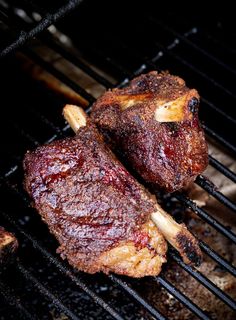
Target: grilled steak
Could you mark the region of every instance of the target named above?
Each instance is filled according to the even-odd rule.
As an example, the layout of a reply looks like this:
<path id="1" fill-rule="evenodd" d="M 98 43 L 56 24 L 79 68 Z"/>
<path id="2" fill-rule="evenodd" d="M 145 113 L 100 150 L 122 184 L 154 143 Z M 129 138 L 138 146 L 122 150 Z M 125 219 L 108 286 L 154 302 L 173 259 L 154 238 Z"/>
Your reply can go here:
<path id="1" fill-rule="evenodd" d="M 169 192 L 180 189 L 194 180 L 196 176 L 204 170 L 208 163 L 208 150 L 203 131 L 200 125 L 198 117 L 199 96 L 196 90 L 187 88 L 182 78 L 165 73 L 158 73 L 154 71 L 147 74 L 139 76 L 132 81 L 129 86 L 123 89 L 115 89 L 108 91 L 94 103 L 92 110 L 92 119 L 107 139 L 111 147 L 122 155 L 144 180 Z"/>
<path id="2" fill-rule="evenodd" d="M 54 142 L 38 148 L 36 151 L 27 153 L 24 161 L 25 175 L 25 185 L 26 189 L 33 199 L 35 207 L 41 215 L 43 220 L 48 224 L 50 230 L 56 237 L 60 244 L 58 251 L 63 258 L 67 258 L 70 264 L 76 268 L 91 273 L 102 271 L 106 273 L 111 271 L 135 277 L 158 274 L 165 259 L 167 245 L 161 233 L 150 219 L 150 215 L 155 209 L 156 202 L 149 194 L 125 169 L 105 145 L 97 130 L 93 125 L 89 124 L 79 130 L 75 137 Z"/>

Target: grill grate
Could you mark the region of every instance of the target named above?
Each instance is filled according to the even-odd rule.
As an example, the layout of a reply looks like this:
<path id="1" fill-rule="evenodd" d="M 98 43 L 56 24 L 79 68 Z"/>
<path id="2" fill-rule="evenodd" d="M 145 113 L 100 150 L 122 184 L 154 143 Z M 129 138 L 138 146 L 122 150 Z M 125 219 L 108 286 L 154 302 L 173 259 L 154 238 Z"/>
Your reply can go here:
<path id="1" fill-rule="evenodd" d="M 161 29 L 165 29 L 176 38 L 171 44 L 164 45 L 155 41 L 154 46 L 158 53 L 149 59 L 135 52 L 134 58 L 141 61 L 137 69 L 131 71 L 114 57 L 110 56 L 99 48 L 93 49 L 94 53 L 107 65 L 123 78 L 116 86 L 121 87 L 127 84 L 131 78 L 156 67 L 163 57 L 167 57 L 167 61 L 176 60 L 196 75 L 228 96 L 232 99 L 236 98 L 231 90 L 216 81 L 205 73 L 200 71 L 193 64 L 186 61 L 180 54 L 175 51 L 181 41 L 221 67 L 235 75 L 235 70 L 190 40 L 189 36 L 195 29 L 184 34 L 177 32 L 164 23 L 149 17 L 148 21 L 152 24 L 157 24 Z M 97 294 L 94 289 L 90 289 L 83 279 L 85 275 L 76 273 L 69 267 L 49 251 L 43 243 L 22 226 L 12 213 L 2 209 L 1 215 L 10 226 L 20 234 L 56 268 L 64 275 L 68 277 L 94 301 L 104 309 L 115 319 L 123 319 L 121 313 L 116 311 L 113 307 Z M 49 32 L 45 32 L 37 37 L 43 43 L 89 75 L 95 80 L 105 87 L 114 87 L 114 84 L 101 75 L 57 42 Z M 58 298 L 51 288 L 43 284 L 24 263 L 18 260 L 16 268 L 27 280 L 33 284 L 37 291 L 46 298 L 71 319 L 80 318 Z M 31 29 L 32 23 L 27 26 L 30 31 L 26 31 L 14 42 L 3 50 L 0 55 L 4 56 L 25 43 L 30 38 L 48 27 L 51 23 L 55 23 L 57 19 L 77 6 L 82 1 L 70 1 L 68 6 L 55 12 L 53 17 L 48 15 L 39 22 L 37 26 Z M 23 47 L 22 52 L 31 59 L 83 97 L 90 105 L 96 99 L 79 85 L 62 72 L 57 69 L 29 48 Z M 175 252 L 171 251 L 170 255 L 174 261 L 193 277 L 232 309 L 236 311 L 236 302 L 201 273 L 183 263 Z M 236 244 L 236 235 L 220 222 L 181 193 L 177 193 L 173 196 L 189 207 L 202 219 L 230 240 Z M 27 210 L 29 203 L 28 199 L 20 188 L 11 182 L 12 178 L 18 175 L 21 167 L 21 157 L 16 155 L 12 165 L 5 170 L 0 181 L 1 185 L 23 202 L 22 206 Z M 156 282 L 171 294 L 200 319 L 211 319 L 210 315 L 202 310 L 161 275 L 155 278 Z M 167 319 L 163 314 L 154 307 L 134 289 L 119 276 L 110 275 L 109 279 L 123 290 L 152 315 L 155 319 Z M 236 204 L 218 191 L 215 186 L 202 176 L 198 176 L 196 183 L 223 204 L 234 212 L 236 211 Z M 3 279 L 0 283 L 0 290 L 8 304 L 19 310 L 24 317 L 30 319 L 34 318 L 10 291 Z M 200 243 L 202 250 L 232 275 L 236 276 L 236 268 L 203 242 Z M 54 133 L 46 142 L 67 135 L 68 126 L 62 127 L 33 110 L 37 117 Z M 10 25 L 14 21 L 20 30 L 27 25 L 24 20 L 15 14 L 10 13 L 8 9 L 2 7 L 0 2 L 1 13 L 0 17 L 5 23 Z M 204 124 L 207 134 L 222 143 L 232 151 L 236 153 L 236 147 L 228 137 L 223 136 L 214 128 Z M 210 155 L 210 164 L 234 182 L 236 181 L 236 174 Z M 223 117 L 224 121 L 235 124 L 235 119 L 213 103 L 208 101 L 208 97 L 203 97 L 203 101 L 209 108 Z M 42 143 L 21 127 L 15 127 L 16 131 L 27 141 L 27 147 L 34 146 Z M 133 53 L 135 49 L 119 40 L 119 45 Z M 23 0 L 22 8 L 30 9 L 32 4 Z"/>
<path id="2" fill-rule="evenodd" d="M 0 282 L 0 286 L 1 294 L 4 298 L 7 303 L 11 306 L 19 310 L 20 313 L 24 315 L 25 319 L 35 320 L 36 318 L 25 309 L 15 296 L 13 296 L 11 291 L 9 287 L 5 285 L 1 280 Z"/>
<path id="3" fill-rule="evenodd" d="M 83 1 L 81 0 L 69 0 L 67 4 L 63 6 L 53 13 L 47 13 L 43 19 L 41 19 L 39 23 L 30 30 L 31 31 L 26 32 L 23 30 L 20 31 L 18 36 L 15 41 L 14 41 L 3 49 L 0 54 L 0 57 L 3 57 L 22 46 L 30 39 L 34 37 L 41 32 L 46 29 L 51 25 L 56 22 L 61 18 L 72 11 L 73 10 Z"/>

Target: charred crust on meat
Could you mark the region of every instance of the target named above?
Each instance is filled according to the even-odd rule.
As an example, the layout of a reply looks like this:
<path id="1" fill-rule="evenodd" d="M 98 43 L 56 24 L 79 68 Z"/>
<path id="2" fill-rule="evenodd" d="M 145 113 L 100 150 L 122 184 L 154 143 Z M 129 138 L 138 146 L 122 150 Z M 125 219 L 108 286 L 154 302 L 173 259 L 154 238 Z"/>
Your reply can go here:
<path id="1" fill-rule="evenodd" d="M 184 259 L 186 263 L 190 262 L 191 263 L 198 267 L 201 265 L 202 259 L 202 254 L 199 247 L 198 243 L 196 239 L 192 237 L 190 238 L 187 234 L 183 233 L 179 233 L 176 237 L 176 240 L 179 246 L 179 250 L 184 253 L 183 257 L 186 256 L 189 261 L 186 260 L 186 258 Z"/>
<path id="2" fill-rule="evenodd" d="M 155 207 L 155 202 L 150 196 L 147 190 L 138 183 L 115 157 L 105 144 L 102 137 L 94 125 L 87 120 L 87 125 L 79 129 L 75 137 L 56 141 L 44 146 L 38 147 L 35 151 L 27 153 L 24 160 L 25 178 L 25 187 L 34 201 L 34 206 L 39 212 L 43 220 L 48 224 L 50 232 L 55 235 L 60 244 L 57 252 L 61 254 L 62 258 L 67 258 L 70 264 L 79 269 L 90 273 L 94 273 L 99 271 L 120 273 L 135 277 L 158 274 L 165 259 L 166 243 L 163 236 L 149 218 Z M 149 250 L 148 243 L 156 250 Z M 137 261 L 143 262 L 138 265 Z"/>
<path id="3" fill-rule="evenodd" d="M 93 104 L 91 115 L 92 119 L 98 127 L 112 142 L 109 146 L 118 154 L 123 154 L 131 167 L 147 182 L 168 192 L 179 190 L 193 182 L 197 175 L 205 170 L 208 164 L 208 149 L 203 130 L 198 120 L 198 107 L 200 98 L 196 90 L 188 88 L 182 78 L 165 73 L 160 73 L 153 71 L 133 79 L 129 85 L 122 89 L 115 89 L 108 91 Z M 117 109 L 114 111 L 114 104 Z"/>

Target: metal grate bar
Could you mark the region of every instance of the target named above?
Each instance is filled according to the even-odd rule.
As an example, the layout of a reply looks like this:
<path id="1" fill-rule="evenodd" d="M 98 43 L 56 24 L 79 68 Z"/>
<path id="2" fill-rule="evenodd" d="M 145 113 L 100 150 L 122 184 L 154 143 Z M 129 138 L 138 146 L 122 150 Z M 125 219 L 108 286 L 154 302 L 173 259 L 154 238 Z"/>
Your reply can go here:
<path id="1" fill-rule="evenodd" d="M 236 99 L 236 95 L 225 87 L 219 83 L 202 71 L 197 68 L 192 64 L 180 56 L 176 53 L 173 53 L 173 51 L 171 51 L 171 48 L 166 47 L 156 41 L 154 43 L 156 47 L 157 47 L 162 51 L 182 64 L 189 69 L 214 85 L 214 86 L 233 98 Z"/>
<path id="2" fill-rule="evenodd" d="M 58 52 L 68 59 L 71 62 L 78 67 L 84 71 L 96 80 L 102 84 L 106 87 L 108 83 L 107 80 L 89 67 L 82 61 L 68 51 L 53 40 L 53 38 L 50 33 L 41 33 L 41 34 L 37 36 L 52 49 Z M 45 15 L 48 13 L 41 7 L 40 7 L 34 3 L 28 3 L 28 2 L 24 0 L 24 7 L 30 8 L 30 10 L 34 10 L 35 11 L 40 12 L 41 15 Z M 116 63 L 114 63 L 110 61 L 116 68 L 118 68 L 121 73 L 123 73 L 127 71 L 125 70 Z M 26 23 L 27 22 L 22 19 L 22 17 L 18 17 L 22 22 Z M 98 51 L 96 51 L 98 56 L 102 54 Z M 107 63 L 109 60 L 109 58 L 107 58 Z M 94 48 L 94 50 L 98 50 L 96 49 Z"/>
<path id="3" fill-rule="evenodd" d="M 58 43 L 54 38 L 49 31 L 45 30 L 42 34 L 38 34 L 38 38 L 51 49 L 58 53 L 66 59 L 82 70 L 89 75 L 98 82 L 106 87 L 110 86 L 110 82 L 93 70 L 86 64 L 80 59 Z M 26 21 L 23 17 L 16 15 L 12 18 L 14 19 L 14 24 L 16 24 L 17 23 L 20 28 L 27 26 L 27 27 L 31 25 L 33 21 L 31 17 L 32 22 Z M 31 3 L 27 3 L 31 8 L 33 10 L 40 12 L 40 14 L 45 15 L 48 13 L 43 10 L 38 8 L 35 4 Z M 9 22 L 5 16 L 4 17 L 2 16 L 4 20 L 5 23 L 9 25 Z M 4 12 L 5 15 L 7 15 L 7 10 L 3 7 L 1 7 Z"/>
<path id="4" fill-rule="evenodd" d="M 96 99 L 86 91 L 76 83 L 63 74 L 63 73 L 55 68 L 48 62 L 43 59 L 38 55 L 31 50 L 25 48 L 21 51 L 25 54 L 31 59 L 34 61 L 47 71 L 64 83 L 85 99 L 90 103 L 93 103 Z"/>
<path id="5" fill-rule="evenodd" d="M 20 126 L 13 122 L 14 123 L 11 123 L 13 129 L 17 131 L 22 137 L 29 141 L 32 146 L 36 147 L 40 144 L 39 143 L 32 135 L 24 131 Z"/>
<path id="6" fill-rule="evenodd" d="M 201 187 L 218 200 L 230 209 L 235 212 L 236 212 L 236 204 L 220 192 L 218 190 L 217 192 L 217 187 L 211 182 L 205 178 L 201 175 L 200 175 L 196 178 L 195 182 Z"/>
<path id="7" fill-rule="evenodd" d="M 91 68 L 75 55 L 70 52 L 55 41 L 52 36 L 48 33 L 47 35 L 42 33 L 39 37 L 39 39 L 49 47 L 49 48 L 54 50 L 54 51 L 59 53 L 62 57 L 66 59 L 77 67 L 84 71 L 86 73 L 99 83 L 103 85 L 103 86 L 107 88 L 113 86 L 110 81 L 109 81 Z"/>
<path id="8" fill-rule="evenodd" d="M 55 23 L 61 18 L 67 14 L 75 9 L 82 1 L 83 0 L 69 0 L 69 2 L 65 5 L 61 7 L 53 13 L 49 14 L 48 14 L 43 18 L 42 18 L 40 22 L 36 24 L 37 25 L 30 30 L 31 31 L 26 32 L 23 30 L 19 32 L 19 35 L 15 41 L 11 44 L 3 49 L 0 53 L 0 58 L 5 56 L 10 53 L 22 46 L 30 39 L 34 37 L 54 23 Z"/>
<path id="9" fill-rule="evenodd" d="M 199 217 L 205 221 L 214 228 L 230 240 L 234 243 L 236 244 L 236 234 L 231 231 L 228 227 L 221 224 L 221 223 L 211 216 L 203 209 L 197 206 L 196 203 L 183 194 L 181 193 L 174 193 L 175 197 L 180 201 L 184 203 L 190 208 L 191 208 L 193 212 L 195 212 Z"/>
<path id="10" fill-rule="evenodd" d="M 212 166 L 224 175 L 235 183 L 236 183 L 236 173 L 235 173 L 226 167 L 216 159 L 213 156 L 209 155 L 209 162 L 211 166 Z"/>
<path id="11" fill-rule="evenodd" d="M 121 287 L 130 295 L 137 301 L 147 310 L 148 310 L 151 315 L 157 319 L 163 320 L 168 319 L 165 317 L 158 311 L 153 307 L 145 300 L 134 290 L 124 281 L 120 279 L 120 278 L 113 274 L 112 274 L 108 276 L 113 282 L 117 284 Z"/>
<path id="12" fill-rule="evenodd" d="M 229 66 L 225 63 L 221 61 L 221 60 L 214 56 L 204 49 L 200 47 L 192 41 L 190 40 L 184 35 L 176 31 L 171 27 L 162 21 L 159 20 L 159 21 L 152 17 L 149 17 L 149 20 L 154 23 L 158 25 L 162 28 L 166 30 L 171 33 L 177 38 L 184 42 L 186 44 L 193 48 L 197 51 L 199 52 L 225 69 L 229 72 L 235 75 L 236 75 L 236 70 Z M 197 33 L 198 31 L 198 30 L 196 27 L 191 29 L 193 29 L 197 31 L 193 33 Z"/>
<path id="13" fill-rule="evenodd" d="M 231 143 L 224 138 L 218 134 L 213 130 L 206 125 L 207 124 L 202 124 L 202 126 L 206 133 L 211 137 L 218 141 L 225 147 L 226 147 L 234 153 L 236 154 L 236 147 Z"/>
<path id="14" fill-rule="evenodd" d="M 202 95 L 201 97 L 201 101 L 207 105 L 209 107 L 224 117 L 224 118 L 233 123 L 236 124 L 236 119 L 235 119 L 229 115 L 223 110 L 216 106 L 216 105 L 209 101 L 205 98 Z"/>
<path id="15" fill-rule="evenodd" d="M 219 46 L 225 50 L 226 50 L 231 53 L 235 54 L 235 49 L 233 49 L 233 48 L 229 46 L 224 43 L 223 43 L 213 35 L 208 32 L 207 32 L 203 35 L 205 36 L 218 46 Z"/>
<path id="16" fill-rule="evenodd" d="M 171 257 L 186 271 L 192 276 L 205 287 L 221 300 L 226 304 L 232 309 L 236 312 L 236 301 L 233 300 L 230 296 L 225 293 L 220 289 L 212 282 L 201 273 L 198 271 L 193 269 L 188 265 L 187 265 L 182 261 L 180 257 L 178 257 L 175 253 L 171 252 Z"/>
<path id="17" fill-rule="evenodd" d="M 127 76 L 130 74 L 130 70 L 129 72 L 125 67 L 120 65 L 116 60 L 107 55 L 104 55 L 104 53 L 102 51 L 95 47 L 91 48 L 92 52 L 98 57 L 103 59 L 107 64 L 113 68 L 118 71 L 119 74 L 126 77 Z"/>
<path id="18" fill-rule="evenodd" d="M 21 315 L 25 318 L 23 319 L 35 320 L 38 318 L 36 317 L 29 312 L 21 303 L 19 299 L 20 298 L 15 297 L 8 286 L 1 281 L 0 282 L 0 294 L 3 296 L 6 303 L 12 307 L 13 307 L 19 311 L 20 315 Z"/>
<path id="19" fill-rule="evenodd" d="M 42 123 L 43 123 L 55 132 L 58 137 L 62 137 L 62 131 L 60 127 L 56 125 L 51 121 L 43 115 L 34 109 L 31 109 L 26 107 L 27 112 L 32 114 L 33 115 Z"/>
<path id="20" fill-rule="evenodd" d="M 202 250 L 210 257 L 215 261 L 223 268 L 230 273 L 235 277 L 236 277 L 236 268 L 223 258 L 218 254 L 204 242 L 199 240 L 199 244 Z"/>
<path id="21" fill-rule="evenodd" d="M 31 282 L 34 286 L 40 293 L 41 295 L 45 297 L 56 306 L 64 313 L 69 317 L 74 320 L 80 320 L 68 307 L 64 305 L 62 301 L 54 294 L 51 291 L 51 290 L 44 285 L 34 276 L 33 276 L 31 272 L 25 268 L 23 264 L 18 259 L 17 264 L 17 268 L 22 274 L 26 280 Z"/>
<path id="22" fill-rule="evenodd" d="M 162 276 L 157 276 L 159 277 L 155 277 L 155 280 L 163 287 L 172 295 L 177 299 L 185 306 L 190 310 L 196 315 L 197 315 L 199 319 L 207 320 L 212 319 L 204 312 L 194 303 L 186 296 L 181 292 L 177 289 L 168 281 Z"/>
<path id="23" fill-rule="evenodd" d="M 220 256 L 205 243 L 203 241 L 199 241 L 200 246 L 202 250 L 206 253 L 222 267 L 230 273 L 235 277 L 236 277 L 236 268 L 228 262 L 223 258 Z"/>

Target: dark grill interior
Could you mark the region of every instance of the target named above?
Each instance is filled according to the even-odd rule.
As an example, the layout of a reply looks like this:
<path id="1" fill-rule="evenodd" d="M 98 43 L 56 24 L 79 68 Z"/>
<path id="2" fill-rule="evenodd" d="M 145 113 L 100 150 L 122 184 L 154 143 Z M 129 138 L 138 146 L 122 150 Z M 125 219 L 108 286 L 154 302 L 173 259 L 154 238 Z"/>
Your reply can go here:
<path id="1" fill-rule="evenodd" d="M 181 308 L 192 311 L 191 316 L 201 319 L 218 319 L 217 315 L 202 309 L 178 288 L 173 285 L 167 275 L 169 268 L 181 268 L 224 303 L 234 320 L 232 310 L 236 311 L 236 301 L 222 290 L 201 272 L 184 264 L 175 251 L 170 249 L 168 262 L 159 277 L 135 280 L 113 275 L 88 275 L 76 272 L 55 254 L 57 243 L 39 217 L 30 206 L 30 202 L 23 189 L 22 183 L 23 175 L 21 162 L 25 151 L 41 144 L 73 133 L 64 122 L 61 115 L 62 106 L 68 101 L 21 71 L 18 61 L 15 56 L 16 49 L 79 94 L 88 102 L 87 111 L 95 98 L 92 90 L 88 91 L 81 83 L 59 70 L 36 50 L 42 45 L 54 52 L 55 60 L 62 58 L 72 63 L 73 68 L 77 67 L 101 85 L 102 90 L 116 86 L 123 86 L 136 75 L 149 70 L 168 70 L 173 74 L 177 74 L 185 79 L 189 87 L 196 87 L 200 92 L 202 100 L 200 116 L 209 139 L 213 139 L 222 149 L 224 153 L 235 157 L 236 146 L 233 132 L 236 120 L 236 112 L 234 106 L 236 96 L 234 86 L 236 77 L 234 31 L 223 11 L 209 18 L 206 12 L 197 11 L 190 16 L 178 9 L 166 10 L 164 15 L 157 11 L 153 4 L 137 6 L 130 11 L 122 1 L 118 5 L 87 1 L 51 2 L 44 7 L 40 1 L 9 1 L 10 5 L 0 0 L 1 70 L 1 84 L 2 122 L 0 130 L 2 156 L 0 160 L 1 182 L 0 225 L 15 233 L 20 243 L 17 261 L 7 269 L 0 272 L 0 319 L 106 319 L 175 319 L 171 315 L 177 311 L 169 305 L 168 315 L 163 311 L 161 304 L 148 296 L 148 290 L 171 294 L 174 300 L 179 300 Z M 197 223 L 206 223 L 227 239 L 229 244 L 236 243 L 236 234 L 230 229 L 230 217 L 223 222 L 215 217 L 213 213 L 199 207 L 182 192 L 170 196 L 162 195 L 163 206 L 179 220 L 186 218 L 181 214 L 187 206 L 200 218 Z M 236 211 L 236 203 L 218 190 L 215 185 L 203 176 L 199 176 L 196 181 L 198 185 L 232 212 L 232 222 Z M 196 234 L 200 240 L 202 251 L 213 260 L 218 268 L 236 277 L 236 267 L 201 239 L 201 234 Z M 214 157 L 210 155 L 210 165 L 235 183 L 236 174 Z M 57 39 L 53 30 L 41 32 L 56 21 L 57 30 L 70 39 L 76 51 L 70 49 Z M 41 16 L 41 22 L 36 21 Z"/>

